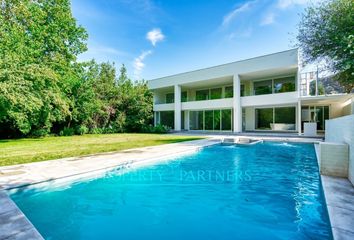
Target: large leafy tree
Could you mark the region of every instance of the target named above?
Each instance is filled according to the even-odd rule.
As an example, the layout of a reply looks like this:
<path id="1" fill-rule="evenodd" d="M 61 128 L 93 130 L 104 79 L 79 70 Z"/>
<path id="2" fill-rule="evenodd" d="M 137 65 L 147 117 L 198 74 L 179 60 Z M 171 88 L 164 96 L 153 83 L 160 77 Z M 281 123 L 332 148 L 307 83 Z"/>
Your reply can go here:
<path id="1" fill-rule="evenodd" d="M 54 122 L 65 121 L 71 114 L 70 108 L 72 104 L 67 96 L 77 81 L 76 71 L 73 67 L 76 60 L 76 56 L 86 49 L 85 41 L 87 37 L 85 30 L 77 24 L 71 13 L 70 0 L 25 0 L 21 1 L 15 0 L 0 0 L 0 126 L 0 134 L 14 133 L 20 135 L 28 134 L 35 131 L 42 131 L 49 132 Z"/>
<path id="2" fill-rule="evenodd" d="M 351 92 L 354 88 L 354 0 L 325 0 L 316 5 L 312 5 L 308 7 L 302 17 L 299 27 L 299 32 L 297 37 L 300 49 L 302 50 L 305 62 L 325 61 L 327 65 L 335 74 L 335 79 L 339 81 L 345 88 L 347 92 Z"/>

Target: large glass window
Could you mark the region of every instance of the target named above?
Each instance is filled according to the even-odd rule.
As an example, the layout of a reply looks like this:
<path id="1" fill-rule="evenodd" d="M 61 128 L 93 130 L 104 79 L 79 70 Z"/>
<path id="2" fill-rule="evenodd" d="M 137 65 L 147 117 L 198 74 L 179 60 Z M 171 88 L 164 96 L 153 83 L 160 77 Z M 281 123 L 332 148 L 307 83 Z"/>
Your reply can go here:
<path id="1" fill-rule="evenodd" d="M 284 77 L 286 78 L 282 78 L 274 79 L 274 93 L 278 93 L 287 92 L 295 91 L 295 77 Z"/>
<path id="2" fill-rule="evenodd" d="M 160 124 L 165 125 L 163 126 L 167 126 L 173 129 L 174 129 L 174 111 L 161 111 L 160 114 Z"/>
<path id="3" fill-rule="evenodd" d="M 328 120 L 329 118 L 329 106 L 302 106 L 301 116 L 302 128 L 303 130 L 303 126 L 305 122 L 316 122 L 317 124 L 317 130 L 325 130 L 325 120 Z"/>
<path id="4" fill-rule="evenodd" d="M 203 130 L 204 128 L 204 126 L 203 111 L 190 111 L 190 129 L 193 130 Z"/>
<path id="5" fill-rule="evenodd" d="M 295 130 L 296 128 L 296 108 L 294 107 L 279 107 L 277 108 L 268 108 L 256 109 L 256 129 L 263 130 L 269 130 L 282 131 Z"/>
<path id="6" fill-rule="evenodd" d="M 207 90 L 197 90 L 196 93 L 196 100 L 198 101 L 203 100 L 207 100 L 211 99 L 209 97 L 209 89 L 205 89 Z"/>
<path id="7" fill-rule="evenodd" d="M 240 93 L 241 97 L 244 96 L 245 96 L 245 85 L 243 84 L 241 84 L 241 92 Z"/>
<path id="8" fill-rule="evenodd" d="M 211 99 L 221 99 L 222 97 L 222 88 L 215 88 L 210 90 Z"/>
<path id="9" fill-rule="evenodd" d="M 232 113 L 231 109 L 224 109 L 226 110 L 221 110 L 221 114 L 222 122 L 221 127 L 222 125 L 222 130 L 232 130 L 232 121 L 231 123 L 232 119 Z"/>
<path id="10" fill-rule="evenodd" d="M 254 95 L 271 94 L 272 92 L 272 80 L 265 80 L 267 81 L 262 81 L 254 82 Z"/>
<path id="11" fill-rule="evenodd" d="M 294 107 L 281 107 L 279 108 L 275 108 L 274 111 L 274 124 L 270 126 L 272 126 L 272 130 L 282 131 L 291 130 L 295 130 L 296 128 L 296 108 Z"/>
<path id="12" fill-rule="evenodd" d="M 277 123 L 291 124 L 295 124 L 296 115 L 296 111 L 295 107 L 281 107 L 279 108 L 275 108 L 275 117 L 274 122 Z M 293 130 L 295 130 L 294 128 Z"/>
<path id="13" fill-rule="evenodd" d="M 166 96 L 166 103 L 174 103 L 174 93 L 167 93 Z"/>
<path id="14" fill-rule="evenodd" d="M 190 111 L 189 117 L 190 115 L 190 130 L 205 130 L 209 131 L 214 130 L 214 131 L 227 130 L 232 130 L 232 117 L 231 119 L 232 114 L 232 110 L 230 109 L 227 109 L 223 110 L 216 110 L 194 111 Z"/>
<path id="15" fill-rule="evenodd" d="M 220 116 L 220 110 L 214 110 L 213 113 L 214 113 L 213 116 L 213 129 L 218 131 L 222 130 L 221 129 L 220 123 L 221 125 Z"/>
<path id="16" fill-rule="evenodd" d="M 229 86 L 225 87 L 225 98 L 232 98 L 233 96 L 233 86 Z"/>
<path id="17" fill-rule="evenodd" d="M 261 109 L 256 109 L 256 129 L 262 129 L 267 130 L 271 129 L 271 125 L 273 122 L 273 108 L 263 108 Z"/>
<path id="18" fill-rule="evenodd" d="M 213 130 L 213 110 L 207 110 L 209 111 L 205 111 L 205 130 Z"/>
<path id="19" fill-rule="evenodd" d="M 181 102 L 187 102 L 188 101 L 187 96 L 187 92 L 185 91 L 183 92 L 181 92 Z"/>

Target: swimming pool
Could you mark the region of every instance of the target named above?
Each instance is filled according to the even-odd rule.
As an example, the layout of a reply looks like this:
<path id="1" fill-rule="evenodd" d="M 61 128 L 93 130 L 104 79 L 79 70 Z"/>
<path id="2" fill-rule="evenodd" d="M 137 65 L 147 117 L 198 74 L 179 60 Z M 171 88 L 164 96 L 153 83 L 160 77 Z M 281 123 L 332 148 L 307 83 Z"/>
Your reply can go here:
<path id="1" fill-rule="evenodd" d="M 11 197 L 46 239 L 265 239 L 333 239 L 322 190 L 314 148 L 313 144 L 274 142 L 264 142 L 252 146 L 218 145 L 207 147 L 193 154 L 146 166 L 127 170 L 111 171 L 98 178 L 45 188 L 32 188 L 11 193 Z"/>

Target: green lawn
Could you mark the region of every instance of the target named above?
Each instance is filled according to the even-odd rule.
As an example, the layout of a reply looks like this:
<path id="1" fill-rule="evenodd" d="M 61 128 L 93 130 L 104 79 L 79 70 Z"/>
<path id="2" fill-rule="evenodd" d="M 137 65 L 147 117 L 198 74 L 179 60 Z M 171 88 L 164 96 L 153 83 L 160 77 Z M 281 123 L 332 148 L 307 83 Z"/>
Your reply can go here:
<path id="1" fill-rule="evenodd" d="M 97 153 L 125 150 L 126 149 L 172 143 L 200 139 L 200 137 L 186 136 L 178 136 L 166 134 L 94 134 L 90 135 L 63 137 L 50 137 L 34 139 L 33 138 L 9 140 L 0 140 L 0 166 L 10 165 L 33 162 L 62 158 L 66 157 L 79 156 Z"/>

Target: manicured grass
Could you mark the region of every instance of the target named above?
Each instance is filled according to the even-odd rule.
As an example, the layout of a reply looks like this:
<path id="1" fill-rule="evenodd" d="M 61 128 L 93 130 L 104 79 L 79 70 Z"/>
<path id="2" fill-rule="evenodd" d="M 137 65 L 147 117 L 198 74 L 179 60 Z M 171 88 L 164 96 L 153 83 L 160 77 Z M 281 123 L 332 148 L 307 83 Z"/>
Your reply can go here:
<path id="1" fill-rule="evenodd" d="M 180 142 L 184 141 L 200 139 L 200 137 L 186 136 L 180 136 L 165 134 L 92 134 L 92 135 L 61 137 L 51 137 L 32 139 L 0 140 L 0 166 L 10 165 L 33 162 L 69 157 L 86 155 L 90 154 L 114 151 L 118 151 L 133 148 Z"/>

